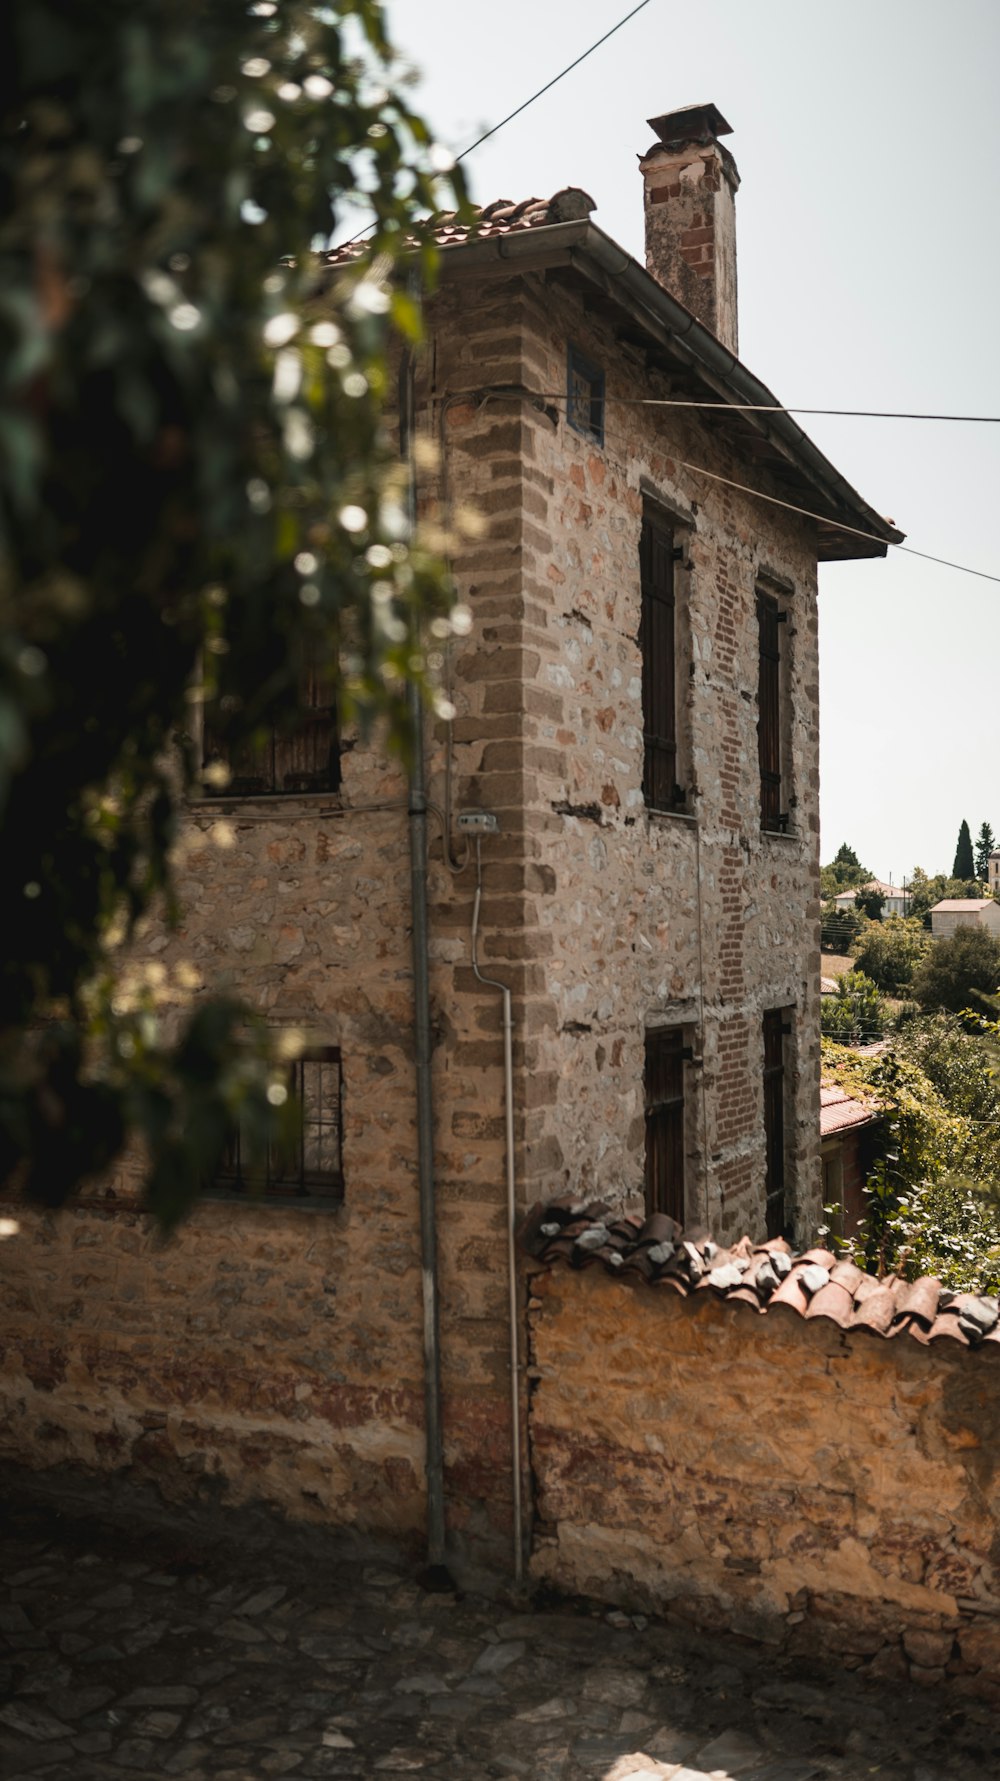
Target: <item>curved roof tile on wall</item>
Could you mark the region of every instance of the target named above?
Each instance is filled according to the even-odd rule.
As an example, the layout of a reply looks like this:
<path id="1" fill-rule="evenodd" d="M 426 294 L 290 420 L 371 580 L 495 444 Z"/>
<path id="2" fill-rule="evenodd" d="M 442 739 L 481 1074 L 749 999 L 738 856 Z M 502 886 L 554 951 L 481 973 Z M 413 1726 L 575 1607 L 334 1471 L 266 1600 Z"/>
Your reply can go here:
<path id="1" fill-rule="evenodd" d="M 781 1308 L 808 1319 L 822 1316 L 847 1332 L 863 1331 L 886 1339 L 905 1334 L 922 1344 L 947 1340 L 1000 1357 L 1000 1307 L 996 1298 L 948 1290 L 933 1276 L 907 1282 L 891 1274 L 880 1281 L 822 1247 L 794 1255 L 783 1238 L 754 1245 L 747 1236 L 723 1250 L 700 1228 L 685 1230 L 666 1215 L 619 1214 L 602 1202 L 581 1203 L 567 1198 L 533 1208 L 520 1231 L 521 1246 L 543 1267 L 560 1263 L 576 1269 L 599 1263 L 611 1274 L 687 1296 L 708 1292 L 767 1314 Z"/>

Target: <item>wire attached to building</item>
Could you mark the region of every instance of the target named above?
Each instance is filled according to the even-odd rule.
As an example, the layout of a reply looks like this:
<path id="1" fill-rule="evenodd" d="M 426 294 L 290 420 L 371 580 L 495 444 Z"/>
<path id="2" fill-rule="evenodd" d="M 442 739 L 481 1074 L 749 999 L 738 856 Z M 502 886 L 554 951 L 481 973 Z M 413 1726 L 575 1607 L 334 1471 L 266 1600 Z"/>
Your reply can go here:
<path id="1" fill-rule="evenodd" d="M 666 398 L 614 398 L 608 398 L 623 405 L 704 410 L 732 410 L 745 413 L 804 415 L 818 416 L 991 424 L 1000 424 L 1000 416 L 901 411 L 876 411 L 815 407 L 789 406 L 778 404 L 758 404 Z"/>
<path id="2" fill-rule="evenodd" d="M 679 460 L 680 466 L 738 491 L 821 523 L 831 525 L 843 532 L 914 555 L 919 558 L 995 583 L 1000 583 L 1000 576 L 959 564 L 873 534 L 773 496 L 707 470 L 703 467 L 684 460 Z"/>

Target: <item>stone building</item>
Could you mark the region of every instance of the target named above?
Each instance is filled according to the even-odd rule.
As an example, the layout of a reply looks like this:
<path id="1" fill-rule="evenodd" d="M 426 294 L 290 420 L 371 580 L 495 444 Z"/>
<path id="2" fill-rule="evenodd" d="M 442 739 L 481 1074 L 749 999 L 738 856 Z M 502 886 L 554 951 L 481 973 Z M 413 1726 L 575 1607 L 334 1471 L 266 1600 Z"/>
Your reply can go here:
<path id="1" fill-rule="evenodd" d="M 219 1489 L 230 1499 L 265 1499 L 290 1514 L 407 1532 L 424 1524 L 426 1307 L 439 1315 L 445 1506 L 451 1534 L 495 1552 L 528 1492 L 523 1380 L 510 1413 L 510 1342 L 524 1296 L 509 1259 L 508 1159 L 516 1211 L 564 1192 L 667 1212 L 726 1238 L 810 1234 L 820 1212 L 817 561 L 880 555 L 898 534 L 854 492 L 737 356 L 734 164 L 719 111 L 706 105 L 653 120 L 654 143 L 639 160 L 648 234 L 645 269 L 599 229 L 583 192 L 484 208 L 475 232 L 443 219 L 441 276 L 412 384 L 415 427 L 439 448 L 417 491 L 426 506 L 476 508 L 486 528 L 453 562 L 458 591 L 473 620 L 446 669 L 456 716 L 429 734 L 428 1009 L 414 996 L 412 827 L 426 820 L 396 768 L 336 730 L 319 699 L 303 737 L 238 760 L 227 794 L 193 807 L 180 887 L 183 926 L 149 941 L 166 969 L 187 960 L 206 988 L 235 990 L 278 1026 L 308 1026 L 314 1047 L 296 1071 L 304 1109 L 299 1155 L 270 1168 L 263 1198 L 248 1198 L 236 1143 L 225 1179 L 167 1246 L 148 1228 L 127 1169 L 58 1219 L 29 1215 L 2 1253 L 9 1288 L 1 1325 L 7 1453 L 36 1466 L 64 1460 L 148 1476 L 174 1496 Z M 425 1169 L 433 1167 L 437 1232 L 421 1261 L 420 1135 Z M 512 1006 L 510 1094 L 505 1079 L 504 988 Z M 419 1077 L 421 1027 L 431 1038 L 430 1076 Z M 427 1268 L 436 1249 L 438 1280 L 428 1301 Z"/>

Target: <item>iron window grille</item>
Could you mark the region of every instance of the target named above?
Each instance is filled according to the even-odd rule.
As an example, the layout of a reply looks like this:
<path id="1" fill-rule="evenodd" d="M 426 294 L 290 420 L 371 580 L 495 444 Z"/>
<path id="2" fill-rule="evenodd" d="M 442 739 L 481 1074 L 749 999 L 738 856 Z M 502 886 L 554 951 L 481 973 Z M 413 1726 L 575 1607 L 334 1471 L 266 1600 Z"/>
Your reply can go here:
<path id="1" fill-rule="evenodd" d="M 766 1011 L 763 1016 L 763 1079 L 766 1168 L 765 1188 L 766 1202 L 766 1233 L 768 1238 L 786 1235 L 785 1178 L 785 1077 L 784 1038 L 791 1030 L 781 1009 Z"/>
<path id="2" fill-rule="evenodd" d="M 685 1063 L 691 1056 L 681 1028 L 667 1028 L 646 1032 L 644 1092 L 645 1110 L 645 1201 L 647 1214 L 665 1213 L 683 1225 L 685 1206 Z"/>
<path id="3" fill-rule="evenodd" d="M 567 420 L 574 429 L 598 444 L 604 445 L 605 374 L 570 344 L 568 351 L 567 394 Z"/>
<path id="4" fill-rule="evenodd" d="M 342 1056 L 338 1047 L 312 1047 L 289 1067 L 288 1088 L 294 1104 L 294 1129 L 284 1143 L 269 1144 L 265 1155 L 250 1161 L 243 1133 L 237 1126 L 228 1144 L 214 1187 L 221 1193 L 253 1196 L 267 1200 L 341 1201 L 343 1196 L 342 1137 Z"/>
<path id="5" fill-rule="evenodd" d="M 674 541 L 674 533 L 658 516 L 648 513 L 643 518 L 640 540 L 641 612 L 639 642 L 642 670 L 643 737 L 644 741 L 643 794 L 647 808 L 675 812 L 686 804 L 685 790 L 678 782 L 677 665 L 677 618 L 675 592 L 675 564 L 681 554 Z"/>
<path id="6" fill-rule="evenodd" d="M 340 789 L 341 779 L 337 708 L 332 681 L 315 664 L 308 665 L 301 678 L 297 698 L 290 700 L 263 732 L 231 744 L 222 733 L 219 710 L 211 705 L 205 708 L 202 745 L 203 767 L 224 761 L 230 772 L 224 795 L 236 797 L 278 796 L 315 792 L 335 793 Z"/>

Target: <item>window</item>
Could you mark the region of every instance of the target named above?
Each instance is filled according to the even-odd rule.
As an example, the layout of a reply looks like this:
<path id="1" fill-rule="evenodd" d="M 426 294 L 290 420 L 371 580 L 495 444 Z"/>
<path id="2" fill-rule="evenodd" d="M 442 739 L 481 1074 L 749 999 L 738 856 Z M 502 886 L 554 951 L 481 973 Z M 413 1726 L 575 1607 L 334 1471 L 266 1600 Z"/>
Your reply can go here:
<path id="1" fill-rule="evenodd" d="M 765 592 L 757 591 L 757 608 L 759 643 L 758 742 L 762 830 L 785 833 L 789 823 L 788 811 L 783 809 L 782 759 L 783 749 L 782 729 L 783 717 L 781 627 L 788 617 L 775 598 Z"/>
<path id="2" fill-rule="evenodd" d="M 604 439 L 604 416 L 605 380 L 603 372 L 570 345 L 568 351 L 567 420 L 574 429 L 601 445 Z"/>
<path id="3" fill-rule="evenodd" d="M 340 786 L 340 756 L 336 705 L 332 681 L 316 667 L 309 665 L 301 678 L 298 700 L 289 703 L 263 735 L 229 744 L 221 737 L 213 706 L 205 708 L 203 731 L 203 767 L 223 761 L 230 768 L 230 778 L 224 789 L 224 795 L 239 797 L 286 795 L 310 792 L 336 792 Z"/>
<path id="4" fill-rule="evenodd" d="M 288 1080 L 289 1095 L 293 1096 L 295 1127 L 288 1143 L 269 1145 L 266 1156 L 250 1164 L 239 1128 L 234 1132 L 213 1189 L 221 1195 L 245 1194 L 269 1201 L 339 1202 L 343 1196 L 342 1150 L 342 1078 L 340 1049 L 333 1047 L 313 1047 L 291 1065 Z"/>
<path id="5" fill-rule="evenodd" d="M 678 782 L 678 738 L 676 681 L 677 621 L 675 594 L 675 563 L 681 552 L 675 547 L 674 533 L 665 520 L 648 509 L 643 518 L 640 545 L 641 614 L 639 643 L 641 653 L 644 748 L 643 793 L 647 808 L 669 812 L 684 807 L 685 790 Z"/>
<path id="6" fill-rule="evenodd" d="M 763 1018 L 763 1076 L 766 1167 L 766 1233 L 769 1238 L 784 1235 L 786 1223 L 785 1200 L 785 1137 L 784 1126 L 785 1090 L 784 1037 L 791 1029 L 781 1009 L 765 1011 Z"/>
<path id="7" fill-rule="evenodd" d="M 647 1213 L 665 1213 L 684 1225 L 685 1116 L 684 1105 L 684 1064 L 689 1054 L 682 1028 L 665 1028 L 647 1032 L 645 1054 L 645 1199 Z"/>

